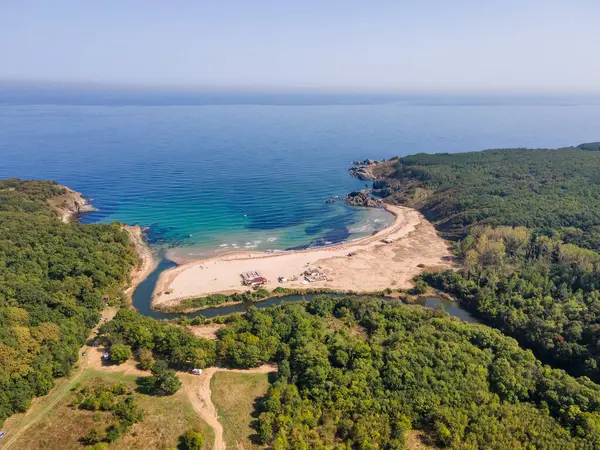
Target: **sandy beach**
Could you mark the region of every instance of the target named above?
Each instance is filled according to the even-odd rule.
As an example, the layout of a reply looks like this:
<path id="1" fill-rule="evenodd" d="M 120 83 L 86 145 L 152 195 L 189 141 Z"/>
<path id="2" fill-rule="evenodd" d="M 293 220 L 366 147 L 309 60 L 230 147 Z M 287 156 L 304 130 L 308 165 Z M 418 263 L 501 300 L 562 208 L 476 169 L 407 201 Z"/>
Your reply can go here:
<path id="1" fill-rule="evenodd" d="M 278 253 L 252 252 L 237 252 L 199 261 L 192 261 L 162 273 L 158 281 L 152 300 L 153 307 L 158 309 L 178 304 L 183 299 L 203 296 L 216 293 L 229 294 L 248 291 L 248 287 L 242 285 L 240 274 L 249 271 L 257 271 L 269 281 L 264 287 L 271 290 L 279 286 L 290 288 L 326 288 L 343 291 L 371 292 L 391 288 L 410 288 L 412 278 L 425 268 L 451 267 L 450 254 L 447 243 L 438 235 L 433 226 L 417 211 L 406 207 L 387 205 L 386 209 L 396 216 L 393 224 L 372 236 L 356 241 L 324 248 Z M 306 284 L 301 274 L 308 268 L 318 269 L 327 275 L 328 280 Z M 291 278 L 297 276 L 296 281 L 278 282 L 278 277 Z"/>
<path id="2" fill-rule="evenodd" d="M 135 246 L 138 257 L 140 262 L 138 266 L 132 269 L 130 276 L 130 284 L 124 292 L 130 299 L 137 287 L 156 267 L 158 263 L 152 250 L 144 240 L 142 229 L 138 226 L 130 226 L 126 225 L 122 228 L 129 234 L 131 240 Z"/>

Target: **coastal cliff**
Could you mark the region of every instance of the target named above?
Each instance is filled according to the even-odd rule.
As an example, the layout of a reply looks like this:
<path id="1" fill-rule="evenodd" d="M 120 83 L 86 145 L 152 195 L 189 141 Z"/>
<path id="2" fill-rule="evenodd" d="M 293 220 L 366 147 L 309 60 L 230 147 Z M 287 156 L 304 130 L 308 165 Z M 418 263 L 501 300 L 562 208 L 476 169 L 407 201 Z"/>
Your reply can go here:
<path id="1" fill-rule="evenodd" d="M 54 211 L 60 215 L 62 221 L 66 223 L 78 219 L 82 214 L 97 211 L 82 194 L 65 186 L 60 186 L 65 192 L 61 194 L 50 198 L 47 201 Z"/>
<path id="2" fill-rule="evenodd" d="M 352 166 L 348 171 L 352 176 L 364 181 L 373 181 L 373 188 L 350 192 L 345 199 L 346 203 L 353 206 L 372 207 L 381 207 L 384 203 L 383 198 L 390 196 L 398 188 L 394 182 L 388 177 L 393 173 L 397 158 L 380 161 L 368 159 L 361 161 L 354 161 Z"/>

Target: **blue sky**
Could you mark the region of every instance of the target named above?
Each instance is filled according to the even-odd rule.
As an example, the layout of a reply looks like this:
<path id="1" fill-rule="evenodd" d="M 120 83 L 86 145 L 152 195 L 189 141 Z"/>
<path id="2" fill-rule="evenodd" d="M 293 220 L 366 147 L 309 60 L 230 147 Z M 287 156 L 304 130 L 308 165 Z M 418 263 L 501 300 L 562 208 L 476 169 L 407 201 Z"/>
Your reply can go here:
<path id="1" fill-rule="evenodd" d="M 600 91 L 600 0 L 486 0 L 421 0 L 417 1 L 387 0 L 304 0 L 300 1 L 232 0 L 193 1 L 123 0 L 79 1 L 55 0 L 0 0 L 0 81 L 47 81 L 155 86 L 279 89 L 467 91 L 471 90 Z"/>

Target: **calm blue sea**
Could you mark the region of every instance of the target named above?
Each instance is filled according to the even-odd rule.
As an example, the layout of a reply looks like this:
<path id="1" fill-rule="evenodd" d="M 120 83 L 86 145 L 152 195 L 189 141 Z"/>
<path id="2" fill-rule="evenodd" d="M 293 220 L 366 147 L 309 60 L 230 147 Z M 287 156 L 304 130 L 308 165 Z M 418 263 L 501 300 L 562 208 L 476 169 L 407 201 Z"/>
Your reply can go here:
<path id="1" fill-rule="evenodd" d="M 100 210 L 83 219 L 87 222 L 107 222 L 115 220 L 149 227 L 149 236 L 155 245 L 172 247 L 171 253 L 177 260 L 200 257 L 235 249 L 283 249 L 355 239 L 377 230 L 392 219 L 383 211 L 352 208 L 340 202 L 327 204 L 323 201 L 365 185 L 346 174 L 352 159 L 377 159 L 420 152 L 459 152 L 504 147 L 560 147 L 600 139 L 600 100 L 596 97 L 415 96 L 297 95 L 222 94 L 218 95 L 147 93 L 57 91 L 52 94 L 0 89 L 0 177 L 54 179 L 86 194 Z"/>

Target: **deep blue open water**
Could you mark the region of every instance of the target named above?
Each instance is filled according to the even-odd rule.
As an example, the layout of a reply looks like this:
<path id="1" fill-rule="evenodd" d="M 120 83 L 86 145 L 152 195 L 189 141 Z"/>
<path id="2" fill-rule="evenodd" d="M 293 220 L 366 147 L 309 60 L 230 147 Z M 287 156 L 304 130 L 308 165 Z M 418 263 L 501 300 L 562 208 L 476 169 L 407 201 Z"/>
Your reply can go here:
<path id="1" fill-rule="evenodd" d="M 362 187 L 365 183 L 352 178 L 346 173 L 352 159 L 377 159 L 420 152 L 454 152 L 506 147 L 559 147 L 600 139 L 600 101 L 595 97 L 412 96 L 240 95 L 214 96 L 138 96 L 60 93 L 53 96 L 20 95 L 0 90 L 0 177 L 53 179 L 91 196 L 99 211 L 84 218 L 87 223 L 117 221 L 149 227 L 149 236 L 154 245 L 174 247 L 171 252 L 181 260 L 236 249 L 284 249 L 310 245 L 321 245 L 364 236 L 385 225 L 391 219 L 385 212 L 348 207 L 340 202 L 325 204 L 324 200 Z"/>

